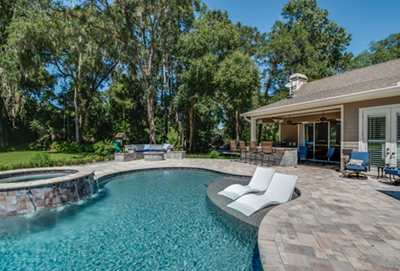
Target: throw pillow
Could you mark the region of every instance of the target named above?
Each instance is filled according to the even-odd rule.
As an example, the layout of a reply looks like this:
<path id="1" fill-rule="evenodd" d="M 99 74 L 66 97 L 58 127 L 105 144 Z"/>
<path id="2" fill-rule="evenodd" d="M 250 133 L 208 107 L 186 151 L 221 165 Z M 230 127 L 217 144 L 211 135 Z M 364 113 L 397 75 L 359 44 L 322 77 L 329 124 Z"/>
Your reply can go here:
<path id="1" fill-rule="evenodd" d="M 364 162 L 363 160 L 354 159 L 350 159 L 350 160 L 347 164 L 347 165 L 352 166 L 362 166 Z"/>

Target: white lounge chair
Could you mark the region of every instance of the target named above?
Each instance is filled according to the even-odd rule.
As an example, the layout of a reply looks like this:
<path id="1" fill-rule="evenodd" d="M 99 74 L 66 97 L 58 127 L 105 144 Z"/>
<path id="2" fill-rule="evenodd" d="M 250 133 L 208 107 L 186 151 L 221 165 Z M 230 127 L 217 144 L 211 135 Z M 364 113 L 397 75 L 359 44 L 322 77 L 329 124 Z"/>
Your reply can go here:
<path id="1" fill-rule="evenodd" d="M 240 198 L 227 206 L 238 211 L 242 213 L 247 216 L 249 216 L 255 212 L 269 205 L 276 204 L 280 204 L 286 202 L 291 198 L 294 191 L 296 181 L 298 177 L 297 176 L 275 173 L 269 186 L 267 190 L 263 194 L 259 195 L 252 194 L 250 195 L 246 195 Z"/>
<path id="2" fill-rule="evenodd" d="M 222 191 L 221 190 L 218 194 L 229 198 L 234 200 L 248 193 L 255 192 L 260 192 L 265 191 L 268 187 L 270 183 L 275 172 L 275 170 L 271 169 L 267 169 L 258 167 L 255 172 L 249 184 L 244 186 L 239 184 L 234 184 L 229 186 Z"/>

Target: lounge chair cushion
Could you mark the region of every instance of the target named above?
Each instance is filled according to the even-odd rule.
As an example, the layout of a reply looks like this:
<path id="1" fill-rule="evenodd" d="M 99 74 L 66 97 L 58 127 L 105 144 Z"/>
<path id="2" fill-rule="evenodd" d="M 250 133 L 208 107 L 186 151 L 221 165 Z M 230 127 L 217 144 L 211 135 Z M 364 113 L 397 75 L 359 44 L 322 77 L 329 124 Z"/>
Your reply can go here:
<path id="1" fill-rule="evenodd" d="M 388 174 L 396 175 L 400 175 L 400 170 L 396 169 L 390 169 L 386 168 L 385 170 L 384 168 L 384 172 Z"/>
<path id="2" fill-rule="evenodd" d="M 355 159 L 350 159 L 348 163 L 346 164 L 349 166 L 364 166 L 365 164 L 363 160 Z"/>
<path id="3" fill-rule="evenodd" d="M 346 166 L 345 168 L 349 170 L 364 171 L 366 170 L 366 167 L 364 166 Z"/>

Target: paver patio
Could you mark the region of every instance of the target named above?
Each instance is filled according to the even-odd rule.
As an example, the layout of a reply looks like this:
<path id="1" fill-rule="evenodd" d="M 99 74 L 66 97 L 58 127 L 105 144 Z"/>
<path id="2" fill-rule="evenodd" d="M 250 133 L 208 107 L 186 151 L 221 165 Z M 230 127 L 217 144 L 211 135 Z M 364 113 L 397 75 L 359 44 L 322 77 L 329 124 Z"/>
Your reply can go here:
<path id="1" fill-rule="evenodd" d="M 339 172 L 326 168 L 301 165 L 297 168 L 275 168 L 277 172 L 299 176 L 296 186 L 303 194 L 297 199 L 273 208 L 264 218 L 259 229 L 258 243 L 264 270 L 396 270 L 400 270 L 400 188 L 389 184 L 379 182 L 375 179 L 363 180 L 341 178 Z M 199 159 L 186 159 L 184 160 L 169 160 L 153 162 L 141 160 L 123 163 L 111 162 L 85 166 L 85 168 L 94 169 L 98 177 L 121 171 L 169 167 L 188 167 L 209 169 L 232 174 L 252 176 L 257 166 L 221 160 Z"/>

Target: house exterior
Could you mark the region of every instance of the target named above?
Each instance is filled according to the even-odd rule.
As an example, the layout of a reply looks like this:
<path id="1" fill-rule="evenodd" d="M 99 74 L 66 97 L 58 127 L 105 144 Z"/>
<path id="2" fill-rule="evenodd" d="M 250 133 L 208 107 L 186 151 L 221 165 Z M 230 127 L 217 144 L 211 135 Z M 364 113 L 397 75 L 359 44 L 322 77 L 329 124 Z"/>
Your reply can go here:
<path id="1" fill-rule="evenodd" d="M 309 151 L 307 155 L 309 159 L 315 159 L 319 153 L 325 153 L 329 147 L 335 147 L 334 160 L 344 163 L 343 150 L 364 151 L 369 151 L 371 155 L 371 168 L 376 167 L 385 163 L 400 166 L 400 59 L 390 61 L 311 82 L 307 82 L 307 76 L 300 74 L 292 74 L 287 85 L 290 89 L 290 95 L 285 99 L 245 113 L 241 115 L 251 123 L 251 140 L 256 142 L 256 125 L 263 123 L 280 122 L 280 141 L 288 146 L 307 146 Z"/>

